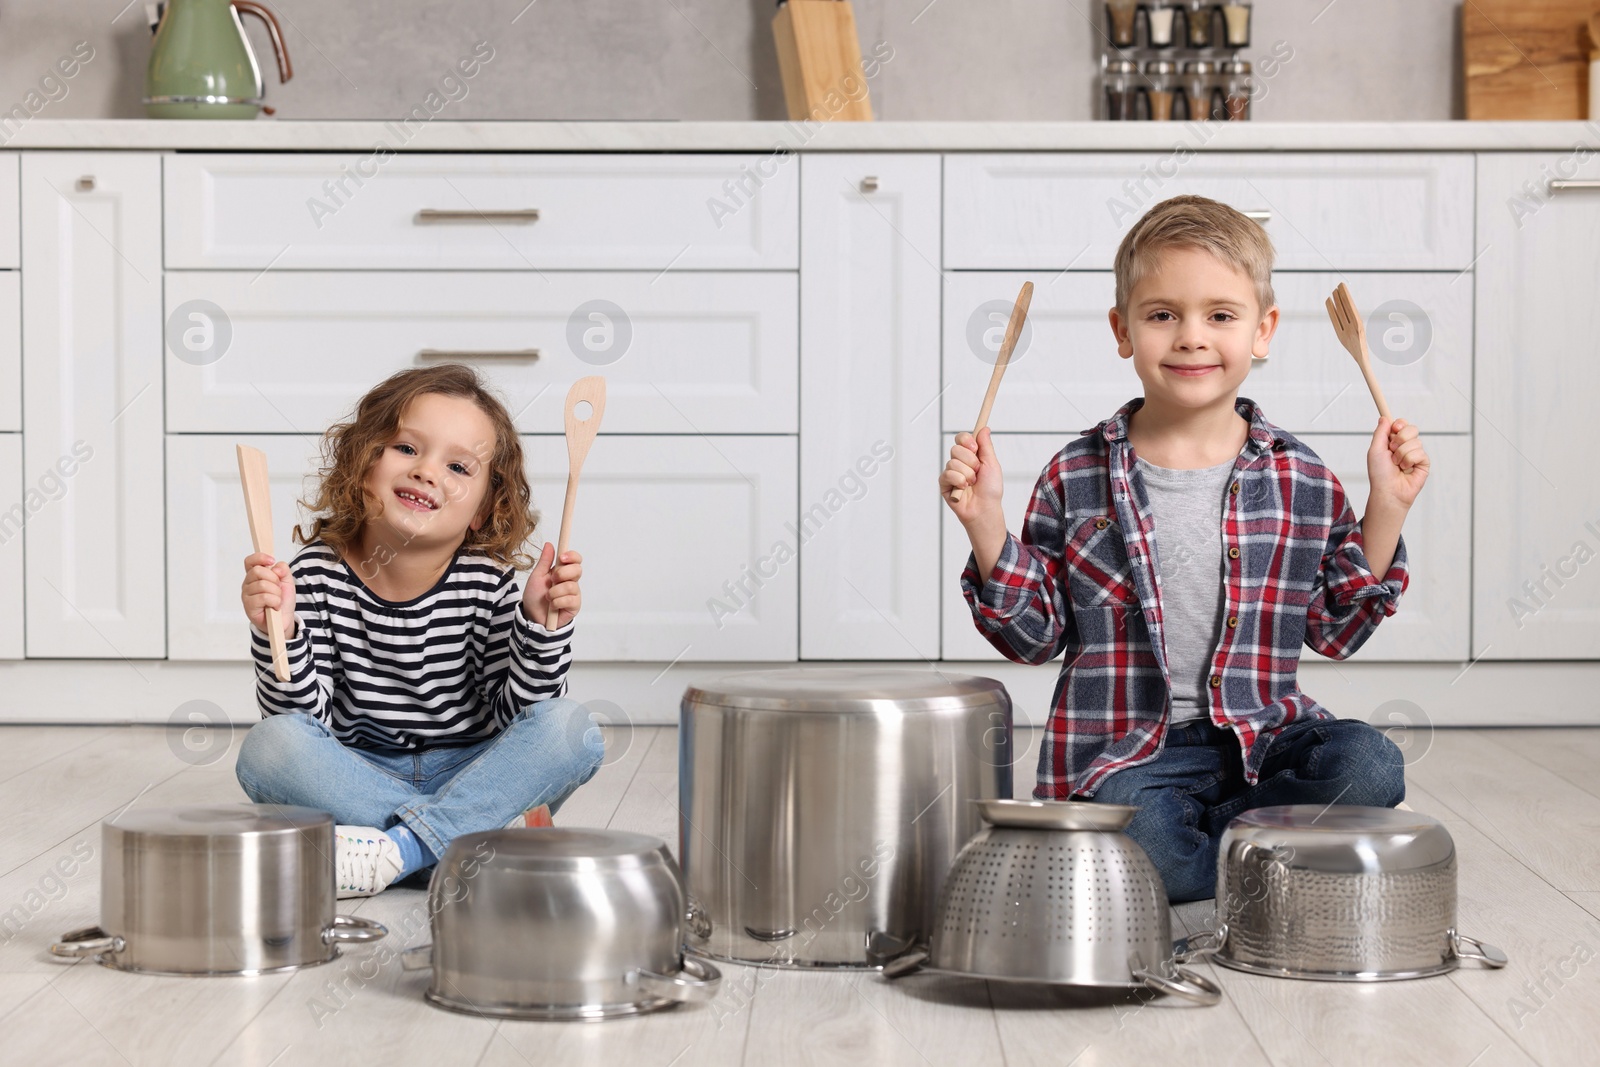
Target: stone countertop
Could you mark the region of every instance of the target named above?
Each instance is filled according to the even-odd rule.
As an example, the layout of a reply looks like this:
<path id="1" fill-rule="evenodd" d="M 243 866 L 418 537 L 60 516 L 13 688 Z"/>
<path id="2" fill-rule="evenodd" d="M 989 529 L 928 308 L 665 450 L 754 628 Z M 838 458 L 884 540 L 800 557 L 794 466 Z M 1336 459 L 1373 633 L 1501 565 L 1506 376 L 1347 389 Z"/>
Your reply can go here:
<path id="1" fill-rule="evenodd" d="M 436 152 L 768 152 L 778 149 L 809 151 L 1169 151 L 1177 147 L 1213 151 L 1561 151 L 1600 144 L 1600 122 L 1385 122 L 1317 123 L 887 122 L 802 124 L 786 122 L 456 121 L 345 120 L 341 121 L 75 120 L 29 119 L 19 125 L 14 118 L 0 123 L 0 149 L 271 151 L 371 151 L 381 143 L 394 150 Z"/>

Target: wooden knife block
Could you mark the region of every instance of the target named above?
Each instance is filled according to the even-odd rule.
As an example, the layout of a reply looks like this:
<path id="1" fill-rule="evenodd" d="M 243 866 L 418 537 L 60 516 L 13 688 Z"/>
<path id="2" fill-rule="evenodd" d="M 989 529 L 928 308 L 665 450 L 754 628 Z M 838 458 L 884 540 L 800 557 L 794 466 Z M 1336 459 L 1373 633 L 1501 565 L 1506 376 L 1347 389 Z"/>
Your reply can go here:
<path id="1" fill-rule="evenodd" d="M 852 6 L 849 0 L 786 0 L 773 19 L 773 28 L 789 118 L 793 120 L 834 121 L 869 121 L 873 118 Z"/>

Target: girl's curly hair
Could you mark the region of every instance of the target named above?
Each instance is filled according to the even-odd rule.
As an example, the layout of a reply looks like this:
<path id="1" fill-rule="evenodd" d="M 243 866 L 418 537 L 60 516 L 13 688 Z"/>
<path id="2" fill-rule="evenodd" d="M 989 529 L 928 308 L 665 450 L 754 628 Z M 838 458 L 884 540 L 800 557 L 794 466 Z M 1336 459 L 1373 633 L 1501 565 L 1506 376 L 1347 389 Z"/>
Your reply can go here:
<path id="1" fill-rule="evenodd" d="M 496 561 L 524 571 L 532 568 L 536 560 L 519 550 L 538 526 L 539 515 L 532 507 L 520 438 L 502 401 L 491 393 L 474 367 L 453 363 L 401 370 L 362 396 L 351 420 L 332 425 L 322 437 L 322 466 L 314 501 L 298 501 L 314 515 L 307 535 L 297 523 L 292 537 L 302 545 L 320 538 L 347 558 L 359 550 L 363 525 L 382 508 L 365 490 L 365 479 L 398 429 L 402 414 L 416 397 L 429 393 L 471 399 L 489 418 L 495 429 L 494 454 L 483 464 L 491 476 L 485 502 L 486 516 L 478 530 L 467 530 L 462 548 L 480 551 Z"/>

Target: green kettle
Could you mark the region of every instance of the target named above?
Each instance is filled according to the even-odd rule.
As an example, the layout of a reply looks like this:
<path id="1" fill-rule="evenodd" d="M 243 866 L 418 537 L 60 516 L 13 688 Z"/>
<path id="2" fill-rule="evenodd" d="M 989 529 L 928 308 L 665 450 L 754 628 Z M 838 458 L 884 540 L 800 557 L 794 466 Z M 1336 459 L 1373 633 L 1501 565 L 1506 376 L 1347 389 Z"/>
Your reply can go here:
<path id="1" fill-rule="evenodd" d="M 249 0 L 168 0 L 159 23 L 147 70 L 143 103 L 150 118 L 254 119 L 260 111 L 274 112 L 263 103 L 264 89 L 261 74 L 244 33 L 240 14 L 251 14 L 261 19 L 268 29 L 278 64 L 281 83 L 292 78 L 292 69 L 277 20 L 265 5 Z"/>

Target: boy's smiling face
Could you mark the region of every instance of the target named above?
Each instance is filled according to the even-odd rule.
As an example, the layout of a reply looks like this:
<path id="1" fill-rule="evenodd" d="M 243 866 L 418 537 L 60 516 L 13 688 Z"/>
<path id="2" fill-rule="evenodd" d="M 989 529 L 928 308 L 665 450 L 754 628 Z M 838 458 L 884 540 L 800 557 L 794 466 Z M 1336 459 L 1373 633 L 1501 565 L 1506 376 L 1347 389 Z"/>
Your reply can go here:
<path id="1" fill-rule="evenodd" d="M 495 448 L 495 427 L 487 415 L 470 399 L 428 392 L 413 399 L 401 415 L 399 426 L 366 476 L 365 488 L 382 510 L 368 521 L 385 528 L 383 541 L 458 546 L 469 529 L 477 529 L 483 522 L 490 477 L 488 462 Z"/>
<path id="2" fill-rule="evenodd" d="M 1156 266 L 1135 285 L 1129 298 L 1126 319 L 1115 307 L 1108 313 L 1120 356 L 1132 359 L 1148 399 L 1181 408 L 1203 409 L 1225 400 L 1230 407 L 1250 369 L 1252 354 L 1265 357 L 1278 320 L 1279 308 L 1260 309 L 1255 285 L 1245 273 L 1226 264 L 1207 250 L 1182 246 L 1166 248 L 1158 254 Z"/>

